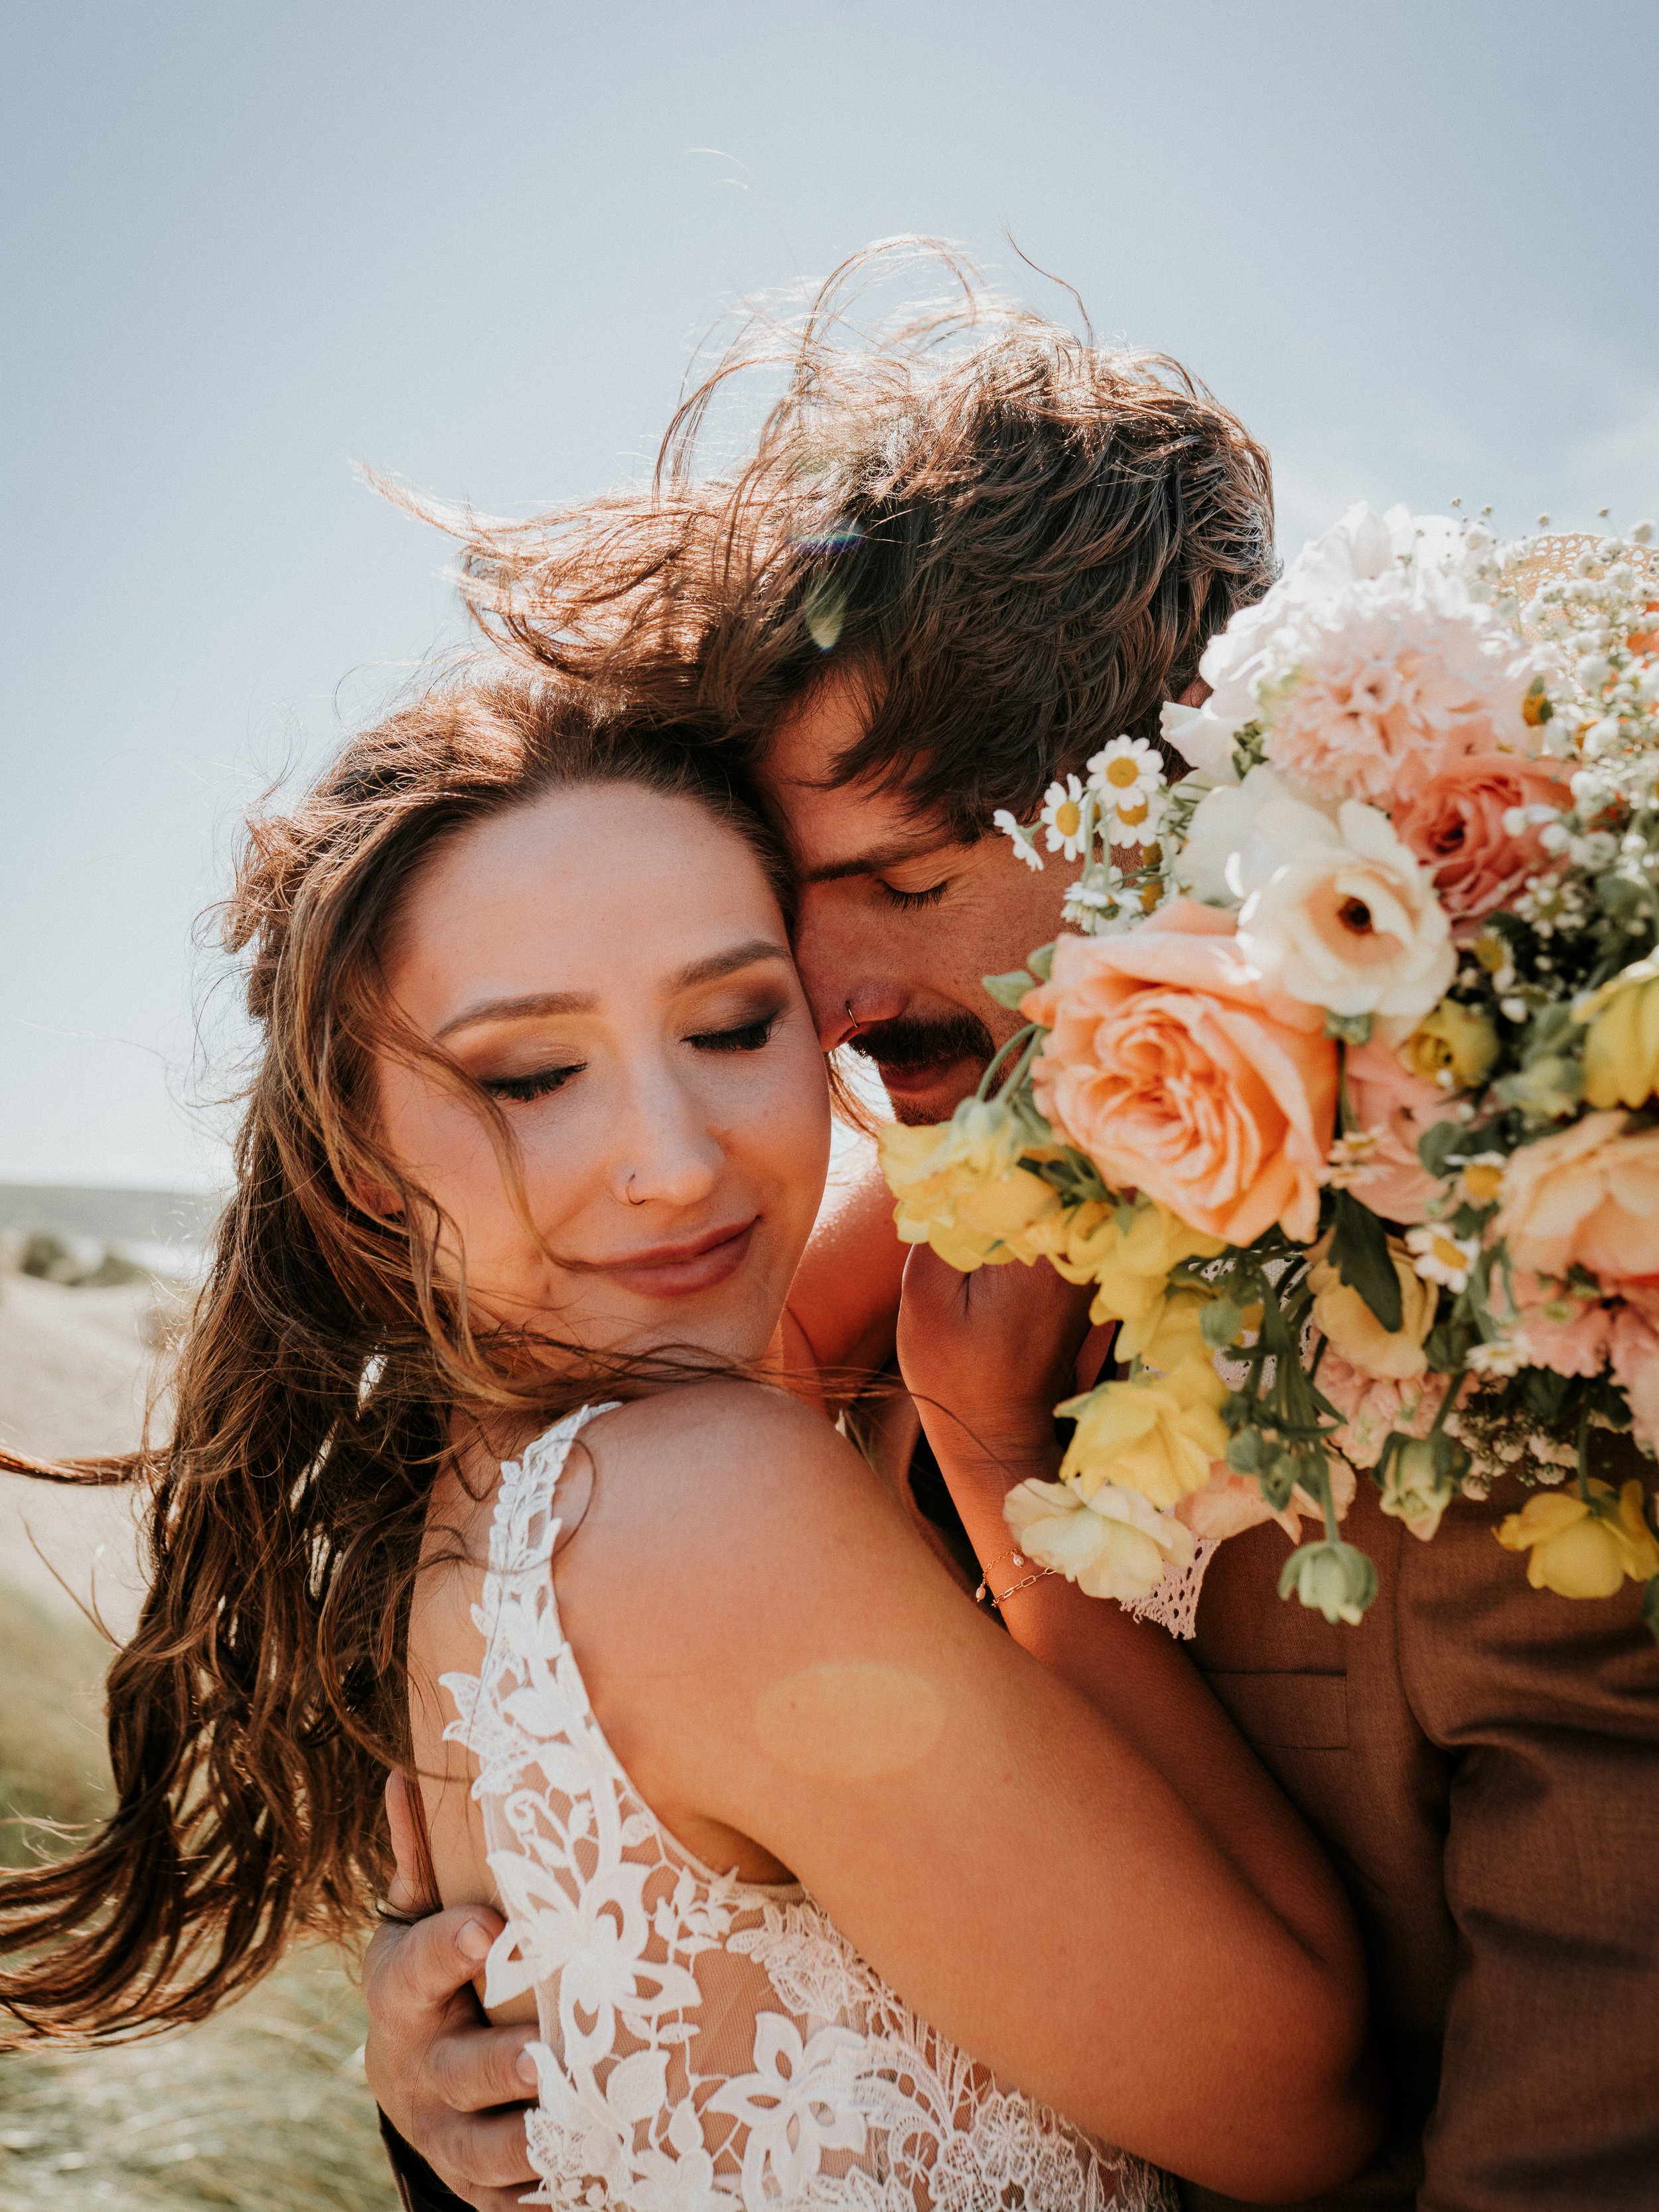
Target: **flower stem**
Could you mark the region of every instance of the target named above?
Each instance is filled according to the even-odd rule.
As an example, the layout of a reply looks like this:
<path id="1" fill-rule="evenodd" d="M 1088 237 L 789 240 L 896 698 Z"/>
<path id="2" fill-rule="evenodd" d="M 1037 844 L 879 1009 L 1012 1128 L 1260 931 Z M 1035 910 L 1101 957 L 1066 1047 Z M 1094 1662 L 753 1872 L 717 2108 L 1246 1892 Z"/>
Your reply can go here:
<path id="1" fill-rule="evenodd" d="M 1591 1407 L 1587 1396 L 1580 1418 L 1577 1443 L 1577 1488 L 1579 1498 L 1588 1504 L 1592 1503 L 1589 1489 L 1588 1442 Z"/>
<path id="2" fill-rule="evenodd" d="M 1030 1038 L 1035 1043 L 1039 1025 L 1032 1022 L 1023 1026 L 1000 1047 L 992 1059 L 981 1079 L 975 1096 L 980 1102 L 986 1099 L 999 1069 L 1011 1053 Z"/>

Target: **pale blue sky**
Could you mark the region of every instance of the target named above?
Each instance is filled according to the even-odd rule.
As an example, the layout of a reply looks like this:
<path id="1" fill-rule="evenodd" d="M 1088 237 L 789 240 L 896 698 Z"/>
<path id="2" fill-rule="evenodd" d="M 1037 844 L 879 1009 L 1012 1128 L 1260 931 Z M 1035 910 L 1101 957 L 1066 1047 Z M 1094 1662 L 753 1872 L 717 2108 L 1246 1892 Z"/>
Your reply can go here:
<path id="1" fill-rule="evenodd" d="M 7 12 L 8 127 L 1 153 L 6 696 L 0 732 L 0 1178 L 205 1182 L 220 1172 L 210 1117 L 189 1110 L 194 1013 L 210 969 L 191 954 L 191 920 L 220 885 L 239 810 L 273 773 L 320 756 L 456 628 L 441 545 L 353 482 L 356 458 L 493 509 L 522 511 L 635 474 L 653 448 L 695 337 L 733 296 L 817 276 L 863 241 L 909 229 L 948 234 L 1049 307 L 1065 303 L 1012 264 L 1002 231 L 1081 289 L 1100 332 L 1175 351 L 1245 416 L 1277 456 L 1283 541 L 1292 549 L 1352 499 L 1495 501 L 1499 522 L 1659 510 L 1659 164 L 1651 119 L 1659 27 L 1652 1 L 1201 0 L 1013 5 L 1011 0 L 586 0 L 15 2 Z"/>

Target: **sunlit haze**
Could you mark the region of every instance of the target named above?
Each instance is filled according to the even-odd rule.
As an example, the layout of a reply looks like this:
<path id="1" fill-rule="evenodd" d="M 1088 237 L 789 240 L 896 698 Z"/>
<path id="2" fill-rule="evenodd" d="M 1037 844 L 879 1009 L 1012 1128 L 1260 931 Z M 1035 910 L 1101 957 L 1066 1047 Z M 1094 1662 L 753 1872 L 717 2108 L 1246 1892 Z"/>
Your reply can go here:
<path id="1" fill-rule="evenodd" d="M 1048 313 L 1072 315 L 1068 296 L 1020 265 L 1008 241 L 1079 288 L 1099 333 L 1173 351 L 1245 417 L 1276 455 L 1283 544 L 1291 551 L 1351 501 L 1495 503 L 1499 526 L 1659 510 L 1659 290 L 1654 282 L 1659 12 L 1650 5 L 1445 0 L 991 4 L 986 0 L 821 0 L 816 6 L 289 0 L 264 8 L 60 0 L 9 15 L 4 173 L 7 663 L 0 1178 L 206 1187 L 222 1176 L 213 1053 L 237 1034 L 216 1009 L 193 921 L 222 888 L 239 813 L 272 779 L 303 771 L 459 632 L 441 542 L 362 488 L 357 460 L 492 510 L 525 512 L 642 471 L 700 336 L 739 296 L 818 277 L 860 243 L 908 230 L 947 235 Z"/>

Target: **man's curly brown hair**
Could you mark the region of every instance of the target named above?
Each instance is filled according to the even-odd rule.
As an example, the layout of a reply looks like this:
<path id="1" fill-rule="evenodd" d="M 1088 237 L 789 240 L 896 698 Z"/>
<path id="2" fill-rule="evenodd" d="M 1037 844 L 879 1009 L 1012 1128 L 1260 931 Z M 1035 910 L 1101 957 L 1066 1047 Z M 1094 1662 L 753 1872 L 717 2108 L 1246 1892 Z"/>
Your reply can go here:
<path id="1" fill-rule="evenodd" d="M 868 727 L 835 766 L 837 782 L 868 776 L 969 837 L 983 834 L 996 807 L 1029 813 L 1047 784 L 1120 732 L 1157 738 L 1159 704 L 1190 685 L 1206 641 L 1274 576 L 1270 462 L 1241 423 L 1167 356 L 1103 347 L 988 290 L 948 247 L 900 240 L 855 257 L 828 280 L 798 325 L 757 313 L 675 416 L 649 489 L 613 494 L 522 523 L 495 523 L 420 506 L 463 540 L 465 594 L 484 628 L 510 651 L 619 690 L 665 720 L 698 719 L 728 742 L 757 751 L 783 714 L 833 672 L 856 676 L 871 703 Z M 751 451 L 733 467 L 704 467 L 710 425 L 733 388 L 769 374 L 783 383 Z M 862 306 L 877 281 L 944 265 L 958 296 L 899 321 L 860 323 Z"/>

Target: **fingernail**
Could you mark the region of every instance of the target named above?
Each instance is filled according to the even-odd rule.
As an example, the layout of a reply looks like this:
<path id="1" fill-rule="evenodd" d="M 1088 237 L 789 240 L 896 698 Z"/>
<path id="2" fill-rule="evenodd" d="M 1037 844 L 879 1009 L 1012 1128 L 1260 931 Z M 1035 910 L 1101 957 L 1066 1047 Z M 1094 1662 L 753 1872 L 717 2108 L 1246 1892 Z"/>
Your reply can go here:
<path id="1" fill-rule="evenodd" d="M 527 2086 L 535 2087 L 538 2081 L 538 2074 L 535 2061 L 527 2046 L 520 2050 L 515 2062 L 515 2069 L 519 2079 Z"/>
<path id="2" fill-rule="evenodd" d="M 488 1955 L 491 1941 L 489 1932 L 483 1924 L 474 1919 L 470 1919 L 462 1924 L 455 1937 L 457 1948 L 464 1957 L 473 1961 L 481 1961 Z"/>

